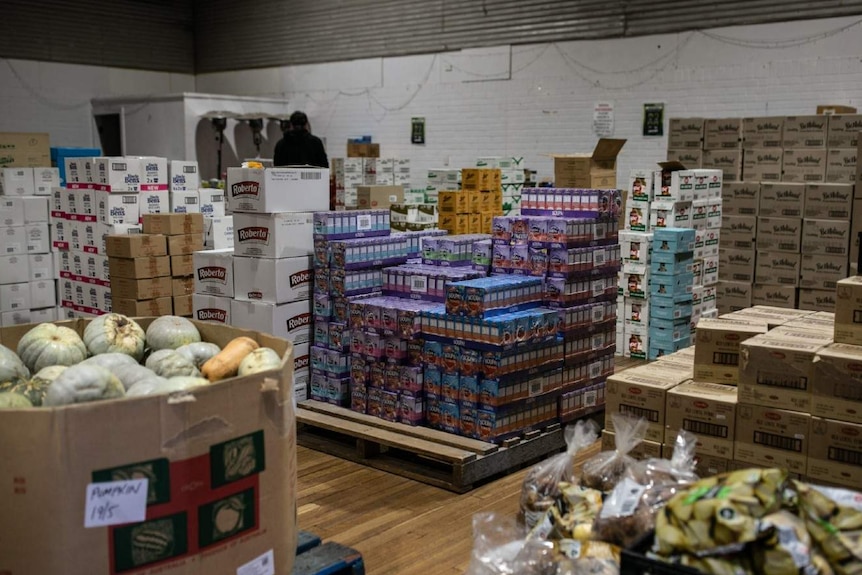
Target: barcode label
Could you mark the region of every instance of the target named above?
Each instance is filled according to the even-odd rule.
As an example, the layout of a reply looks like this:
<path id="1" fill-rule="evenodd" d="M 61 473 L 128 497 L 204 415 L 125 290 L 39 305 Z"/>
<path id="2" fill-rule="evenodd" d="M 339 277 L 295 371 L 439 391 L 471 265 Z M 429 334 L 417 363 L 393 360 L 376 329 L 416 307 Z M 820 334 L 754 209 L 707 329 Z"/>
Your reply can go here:
<path id="1" fill-rule="evenodd" d="M 320 180 L 322 176 L 322 172 L 316 172 L 304 171 L 300 173 L 300 180 Z"/>
<path id="2" fill-rule="evenodd" d="M 197 172 L 197 166 L 184 166 L 183 169 L 183 173 L 188 174 L 198 173 Z"/>
<path id="3" fill-rule="evenodd" d="M 784 389 L 807 390 L 807 378 L 803 376 L 799 376 L 795 377 L 785 373 L 771 372 L 758 372 L 757 377 L 757 384 Z"/>
<path id="4" fill-rule="evenodd" d="M 706 422 L 687 419 L 683 419 L 683 429 L 698 435 L 706 435 L 721 438 L 728 438 L 728 428 L 729 427 Z"/>
<path id="5" fill-rule="evenodd" d="M 198 198 L 194 197 L 186 197 L 184 201 L 185 205 L 196 205 L 198 202 Z"/>
<path id="6" fill-rule="evenodd" d="M 598 393 L 594 390 L 584 392 L 583 397 L 583 403 L 584 407 L 592 407 L 597 405 L 597 401 Z"/>
<path id="7" fill-rule="evenodd" d="M 123 163 L 111 163 L 111 169 L 114 171 L 126 171 L 127 169 L 127 164 Z"/>
<path id="8" fill-rule="evenodd" d="M 602 508 L 600 517 L 604 518 L 619 517 L 627 517 L 633 515 L 647 487 L 642 485 L 626 477 L 613 491 Z"/>
<path id="9" fill-rule="evenodd" d="M 598 267 L 604 265 L 606 258 L 606 254 L 604 249 L 600 249 L 593 252 L 593 258 L 594 266 Z"/>
<path id="10" fill-rule="evenodd" d="M 605 314 L 604 313 L 604 308 L 602 305 L 598 305 L 593 308 L 592 315 L 592 322 L 601 322 L 604 318 Z"/>
<path id="11" fill-rule="evenodd" d="M 828 253 L 840 255 L 843 255 L 845 251 L 843 247 L 836 247 L 828 246 L 825 248 L 825 252 Z"/>
<path id="12" fill-rule="evenodd" d="M 754 443 L 760 445 L 772 448 L 801 453 L 803 441 L 800 439 L 773 434 L 759 431 L 755 431 L 754 436 Z"/>
<path id="13" fill-rule="evenodd" d="M 851 383 L 840 383 L 836 385 L 835 392 L 835 396 L 839 398 L 855 401 L 859 401 L 862 400 L 862 385 L 858 382 L 855 381 Z"/>
<path id="14" fill-rule="evenodd" d="M 136 204 L 137 202 L 137 196 L 123 196 L 122 203 L 125 204 Z"/>
<path id="15" fill-rule="evenodd" d="M 423 293 L 427 293 L 427 276 L 411 276 L 410 287 L 411 285 L 411 292 Z"/>
<path id="16" fill-rule="evenodd" d="M 224 201 L 224 197 L 220 195 L 215 195 L 217 196 L 214 196 L 210 199 L 211 203 L 223 203 Z"/>
<path id="17" fill-rule="evenodd" d="M 363 215 L 357 215 L 357 231 L 368 231 L 372 229 L 372 217 L 368 214 Z"/>
<path id="18" fill-rule="evenodd" d="M 605 284 L 603 279 L 593 282 L 592 288 L 592 292 L 593 296 L 599 296 L 604 292 L 605 288 Z"/>
<path id="19" fill-rule="evenodd" d="M 788 250 L 792 251 L 797 250 L 797 246 L 793 243 L 785 243 L 779 242 L 778 245 L 778 249 L 784 250 Z"/>
<path id="20" fill-rule="evenodd" d="M 652 410 L 624 404 L 620 404 L 619 413 L 634 415 L 636 417 L 641 417 L 645 419 L 649 422 L 656 423 L 659 421 L 659 412 L 656 410 Z"/>
<path id="21" fill-rule="evenodd" d="M 601 375 L 602 371 L 602 365 L 601 361 L 592 363 L 589 367 L 589 375 L 591 379 L 597 378 Z"/>
<path id="22" fill-rule="evenodd" d="M 739 362 L 739 353 L 718 352 L 714 352 L 712 362 L 715 365 L 720 365 L 737 366 Z"/>
<path id="23" fill-rule="evenodd" d="M 531 398 L 542 393 L 543 383 L 542 379 L 536 379 L 538 380 L 531 381 L 529 385 L 529 394 Z"/>
<path id="24" fill-rule="evenodd" d="M 832 461 L 858 466 L 862 466 L 862 452 L 836 447 L 830 447 L 828 453 L 828 459 Z"/>
<path id="25" fill-rule="evenodd" d="M 592 343 L 592 349 L 599 349 L 603 347 L 604 343 L 604 335 L 602 334 L 598 334 L 600 335 L 593 336 Z"/>

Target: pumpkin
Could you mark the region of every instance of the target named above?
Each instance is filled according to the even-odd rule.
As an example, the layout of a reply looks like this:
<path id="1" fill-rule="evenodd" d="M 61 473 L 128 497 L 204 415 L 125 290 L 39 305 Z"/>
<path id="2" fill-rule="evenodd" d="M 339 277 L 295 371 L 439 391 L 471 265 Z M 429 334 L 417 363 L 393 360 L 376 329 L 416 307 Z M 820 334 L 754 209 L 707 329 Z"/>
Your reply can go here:
<path id="1" fill-rule="evenodd" d="M 208 380 L 199 377 L 183 376 L 179 376 L 168 379 L 157 376 L 139 382 L 132 386 L 127 392 L 126 397 L 135 397 L 164 394 L 185 391 L 210 384 Z"/>
<path id="2" fill-rule="evenodd" d="M 0 392 L 8 392 L 17 393 L 27 398 L 32 405 L 37 407 L 43 404 L 48 388 L 52 383 L 67 367 L 65 366 L 49 366 L 39 371 L 36 375 L 29 379 L 25 378 L 21 378 L 17 380 L 4 382 L 0 386 Z"/>
<path id="3" fill-rule="evenodd" d="M 169 392 L 179 391 L 183 391 L 203 386 L 209 385 L 211 383 L 206 379 L 201 377 L 185 376 L 170 377 L 165 388 Z"/>
<path id="4" fill-rule="evenodd" d="M 184 356 L 171 349 L 164 349 L 155 352 L 149 356 L 146 362 L 146 367 L 152 370 L 156 375 L 167 378 L 178 376 L 200 376 L 200 373 L 191 361 Z"/>
<path id="5" fill-rule="evenodd" d="M 76 365 L 68 368 L 59 375 L 49 387 L 43 404 L 47 406 L 59 406 L 122 397 L 125 392 L 122 384 L 117 377 L 105 368 L 95 365 Z"/>
<path id="6" fill-rule="evenodd" d="M 157 376 L 153 374 L 148 378 L 139 380 L 128 388 L 126 395 L 129 398 L 161 394 L 160 388 L 167 383 L 168 379 Z"/>
<path id="7" fill-rule="evenodd" d="M 245 357 L 241 362 L 238 371 L 238 376 L 243 376 L 265 371 L 279 369 L 281 366 L 281 359 L 273 349 L 269 348 L 258 348 Z"/>
<path id="8" fill-rule="evenodd" d="M 30 372 L 21 360 L 17 354 L 7 347 L 0 345 L 0 382 L 13 380 L 21 378 L 29 378 Z"/>
<path id="9" fill-rule="evenodd" d="M 81 362 L 81 365 L 96 365 L 104 368 L 112 372 L 116 369 L 122 366 L 135 365 L 139 365 L 135 359 L 131 356 L 123 353 L 118 353 L 112 352 L 110 353 L 104 353 L 100 355 L 93 356 Z"/>
<path id="10" fill-rule="evenodd" d="M 168 349 L 174 350 L 184 345 L 201 341 L 200 334 L 192 322 L 185 318 L 174 316 L 162 316 L 153 321 L 146 330 L 146 341 L 149 348 L 153 351 Z"/>
<path id="11" fill-rule="evenodd" d="M 135 321 L 121 314 L 109 313 L 98 317 L 90 322 L 84 330 L 83 340 L 87 348 L 92 355 L 97 355 L 109 353 L 118 353 L 127 355 L 133 358 L 139 363 L 143 357 L 145 344 L 145 332 Z"/>
<path id="12" fill-rule="evenodd" d="M 133 365 L 124 365 L 116 367 L 112 371 L 122 383 L 127 392 L 135 385 L 139 382 L 148 379 L 158 377 L 151 369 L 141 365 L 135 364 Z"/>
<path id="13" fill-rule="evenodd" d="M 8 392 L 0 392 L 0 409 L 19 409 L 32 408 L 33 406 L 29 400 L 25 396 L 18 393 Z"/>
<path id="14" fill-rule="evenodd" d="M 175 350 L 188 359 L 199 369 L 211 358 L 218 354 L 222 350 L 219 346 L 215 344 L 207 342 L 196 342 L 181 346 Z"/>
<path id="15" fill-rule="evenodd" d="M 87 350 L 84 343 L 75 331 L 69 328 L 49 323 L 42 323 L 30 330 L 20 339 L 17 349 L 18 355 L 31 372 L 36 372 L 48 366 L 59 365 L 71 366 L 79 363 L 87 357 Z"/>

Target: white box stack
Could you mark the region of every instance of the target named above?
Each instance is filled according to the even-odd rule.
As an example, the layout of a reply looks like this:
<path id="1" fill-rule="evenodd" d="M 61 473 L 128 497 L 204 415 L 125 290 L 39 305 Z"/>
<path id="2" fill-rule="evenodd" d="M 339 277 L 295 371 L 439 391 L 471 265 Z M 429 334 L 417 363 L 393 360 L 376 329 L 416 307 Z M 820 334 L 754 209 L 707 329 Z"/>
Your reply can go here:
<path id="1" fill-rule="evenodd" d="M 301 358 L 299 352 L 306 348 L 311 337 L 311 307 L 313 232 L 313 212 L 329 210 L 329 170 L 314 168 L 276 168 L 268 170 L 247 170 L 240 168 L 229 168 L 226 189 L 228 205 L 233 211 L 234 234 L 233 269 L 233 298 L 230 304 L 230 323 L 237 327 L 262 331 L 290 340 L 297 346 L 294 381 L 298 398 L 306 396 L 309 373 L 307 350 Z M 286 211 L 291 208 L 301 210 L 297 212 Z"/>
<path id="2" fill-rule="evenodd" d="M 332 158 L 330 164 L 332 177 L 335 188 L 335 210 L 355 209 L 357 205 L 357 187 L 362 186 L 390 186 L 397 185 L 409 190 L 411 183 L 411 168 L 409 159 L 395 158 Z"/>

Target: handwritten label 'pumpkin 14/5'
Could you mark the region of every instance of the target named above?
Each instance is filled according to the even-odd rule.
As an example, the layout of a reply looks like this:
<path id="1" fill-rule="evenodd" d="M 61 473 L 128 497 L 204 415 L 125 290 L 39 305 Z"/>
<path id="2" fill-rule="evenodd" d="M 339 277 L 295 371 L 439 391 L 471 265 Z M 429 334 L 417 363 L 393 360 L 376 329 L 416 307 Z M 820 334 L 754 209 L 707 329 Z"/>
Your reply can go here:
<path id="1" fill-rule="evenodd" d="M 148 478 L 98 483 L 92 483 L 87 486 L 84 522 L 84 527 L 88 528 L 139 522 L 146 518 L 146 511 L 148 488 Z"/>

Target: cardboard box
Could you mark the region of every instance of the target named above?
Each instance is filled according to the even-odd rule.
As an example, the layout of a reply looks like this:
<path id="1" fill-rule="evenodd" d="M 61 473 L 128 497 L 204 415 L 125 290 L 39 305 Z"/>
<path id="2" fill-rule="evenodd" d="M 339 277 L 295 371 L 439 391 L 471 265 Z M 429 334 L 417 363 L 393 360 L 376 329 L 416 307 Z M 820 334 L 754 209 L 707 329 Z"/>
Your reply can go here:
<path id="1" fill-rule="evenodd" d="M 782 180 L 783 150 L 779 148 L 771 149 L 748 149 L 744 150 L 743 161 L 743 170 L 742 175 L 744 180 L 754 182 L 772 181 L 775 182 Z"/>
<path id="2" fill-rule="evenodd" d="M 629 454 L 635 459 L 640 460 L 655 458 L 661 459 L 662 455 L 662 443 L 645 440 L 637 445 Z M 602 431 L 601 441 L 602 451 L 612 451 L 616 450 L 616 434 L 606 429 Z"/>
<path id="3" fill-rule="evenodd" d="M 169 255 L 171 271 L 170 275 L 178 277 L 186 276 L 195 274 L 194 258 L 193 254 L 182 254 L 184 255 L 170 256 Z"/>
<path id="4" fill-rule="evenodd" d="M 205 238 L 205 245 L 210 249 L 225 249 L 234 247 L 234 225 L 233 216 L 225 216 L 223 217 L 215 217 L 206 221 L 207 227 Z"/>
<path id="5" fill-rule="evenodd" d="M 403 186 L 361 186 L 357 188 L 357 209 L 388 209 L 392 204 L 403 203 L 403 194 L 404 190 Z"/>
<path id="6" fill-rule="evenodd" d="M 97 190 L 94 194 L 96 209 L 96 215 L 99 222 L 111 225 L 114 224 L 137 224 L 140 218 L 139 205 L 139 195 L 137 192 L 133 193 L 124 193 L 103 191 Z"/>
<path id="7" fill-rule="evenodd" d="M 113 278 L 111 284 L 111 290 L 114 298 L 123 299 L 130 299 L 141 300 L 172 296 L 172 287 L 171 278 L 167 277 L 157 277 L 153 278 L 142 279 L 120 278 Z"/>
<path id="8" fill-rule="evenodd" d="M 820 340 L 814 339 L 808 341 L 798 338 L 792 340 L 783 338 L 781 334 L 771 333 L 749 339 L 741 345 L 739 393 L 739 402 L 766 407 L 772 407 L 808 413 L 811 407 L 812 387 L 814 371 L 814 360 L 818 351 L 825 347 Z"/>
<path id="9" fill-rule="evenodd" d="M 131 235 L 113 235 L 109 236 L 105 239 L 106 249 L 106 253 L 109 257 L 132 258 L 151 256 L 162 256 L 167 255 L 167 246 L 165 236 L 152 234 L 135 234 Z"/>
<path id="10" fill-rule="evenodd" d="M 850 241 L 850 250 L 849 257 L 851 268 L 855 271 L 858 264 L 859 256 L 859 235 L 862 230 L 862 200 L 854 200 L 851 228 Z"/>
<path id="11" fill-rule="evenodd" d="M 4 167 L 0 169 L 0 195 L 7 196 L 32 196 L 36 194 L 33 169 L 28 167 Z"/>
<path id="12" fill-rule="evenodd" d="M 185 235 L 175 235 L 167 237 L 167 250 L 169 255 L 173 256 L 177 255 L 190 254 L 196 251 L 204 250 L 204 241 L 202 232 Z"/>
<path id="13" fill-rule="evenodd" d="M 234 216 L 234 247 L 236 255 L 274 258 L 295 257 L 313 253 L 313 213 L 250 214 L 238 213 Z"/>
<path id="14" fill-rule="evenodd" d="M 201 189 L 197 192 L 199 197 L 199 209 L 204 218 L 224 217 L 226 206 L 224 191 L 216 188 Z M 205 229 L 207 225 L 205 222 Z"/>
<path id="15" fill-rule="evenodd" d="M 106 187 L 107 191 L 116 192 L 140 192 L 142 166 L 139 159 L 131 157 L 98 157 L 93 159 L 93 177 L 95 183 Z"/>
<path id="16" fill-rule="evenodd" d="M 236 257 L 233 262 L 235 275 L 236 299 L 250 301 L 260 301 L 277 304 L 309 299 L 312 285 L 312 265 L 310 256 L 302 256 L 293 258 L 267 259 Z"/>
<path id="17" fill-rule="evenodd" d="M 801 259 L 801 278 L 798 286 L 805 288 L 823 290 L 835 290 L 838 281 L 851 275 L 847 258 L 839 256 L 827 256 L 815 254 L 802 254 Z"/>
<path id="18" fill-rule="evenodd" d="M 767 183 L 763 182 L 760 187 L 759 215 L 765 217 L 792 217 L 797 218 L 802 216 L 805 206 L 805 194 L 806 188 L 804 184 L 783 182 L 779 183 Z"/>
<path id="19" fill-rule="evenodd" d="M 144 189 L 140 192 L 139 197 L 140 210 L 141 214 L 168 214 L 171 212 L 170 205 L 170 193 L 166 190 L 147 190 L 146 188 L 151 186 L 142 186 Z"/>
<path id="20" fill-rule="evenodd" d="M 783 147 L 787 150 L 794 149 L 817 148 L 826 148 L 828 129 L 828 117 L 816 116 L 790 116 L 785 118 L 783 141 Z"/>
<path id="21" fill-rule="evenodd" d="M 45 256 L 9 255 L 11 256 L 0 255 L 0 268 L 3 272 L 0 276 L 0 284 L 7 284 L 22 283 L 31 281 L 31 271 L 29 265 L 29 258 L 34 257 L 50 257 Z"/>
<path id="22" fill-rule="evenodd" d="M 799 283 L 801 262 L 801 254 L 794 254 L 783 252 L 777 252 L 757 251 L 757 262 L 754 283 L 763 284 L 797 287 Z M 740 278 L 734 281 L 745 281 Z"/>
<path id="23" fill-rule="evenodd" d="M 27 245 L 26 246 L 28 254 L 44 254 L 51 252 L 51 242 L 50 238 L 49 227 L 47 223 L 37 223 L 24 226 L 27 239 Z"/>
<path id="24" fill-rule="evenodd" d="M 677 162 L 683 165 L 687 168 L 698 168 L 702 167 L 703 153 L 702 149 L 686 148 L 669 148 L 667 152 L 667 161 L 672 162 Z"/>
<path id="25" fill-rule="evenodd" d="M 755 246 L 755 239 L 758 235 L 758 218 L 753 216 L 730 216 L 726 215 L 722 217 L 721 238 L 721 246 L 734 249 L 752 250 Z"/>
<path id="26" fill-rule="evenodd" d="M 443 191 L 439 192 L 437 206 L 440 213 L 451 214 L 465 214 L 470 212 L 469 202 L 471 191 Z"/>
<path id="27" fill-rule="evenodd" d="M 736 435 L 734 459 L 757 466 L 784 468 L 793 473 L 805 474 L 807 469 L 807 456 L 810 439 L 810 430 L 811 416 L 807 414 L 791 411 L 740 403 L 737 412 Z"/>
<path id="28" fill-rule="evenodd" d="M 5 312 L 0 312 L 0 327 L 11 327 L 17 325 L 29 324 L 33 323 L 30 309 L 26 310 Z"/>
<path id="29" fill-rule="evenodd" d="M 732 459 L 737 403 L 737 391 L 734 387 L 720 384 L 691 381 L 683 383 L 668 391 L 666 425 L 664 442 L 669 445 L 673 444 L 680 429 L 695 434 L 697 440 L 696 454 Z"/>
<path id="30" fill-rule="evenodd" d="M 28 242 L 27 227 L 23 226 L 0 228 L 0 249 L 2 249 L 2 255 L 26 255 Z"/>
<path id="31" fill-rule="evenodd" d="M 200 196 L 198 191 L 183 191 L 179 192 L 169 192 L 169 199 L 170 211 L 175 214 L 186 214 L 201 213 L 200 204 Z"/>
<path id="32" fill-rule="evenodd" d="M 203 321 L 223 324 L 228 325 L 233 325 L 231 315 L 231 298 L 199 294 L 193 294 L 193 319 L 199 321 Z"/>
<path id="33" fill-rule="evenodd" d="M 719 258 L 718 273 L 719 281 L 726 281 L 754 283 L 756 265 L 756 252 L 752 250 L 721 249 L 719 252 Z"/>
<path id="34" fill-rule="evenodd" d="M 740 343 L 749 338 L 768 331 L 768 327 L 766 323 L 755 321 L 724 319 L 701 319 L 697 326 L 695 352 L 694 379 L 700 381 L 736 385 L 739 380 Z"/>
<path id="35" fill-rule="evenodd" d="M 796 308 L 796 297 L 797 295 L 795 286 L 763 285 L 759 284 L 755 284 L 752 293 L 752 303 L 755 305 L 765 305 L 788 308 Z"/>
<path id="36" fill-rule="evenodd" d="M 664 364 L 660 367 L 654 364 L 648 368 L 633 368 L 608 377 L 606 390 L 606 414 L 625 413 L 644 418 L 648 421 L 646 440 L 661 443 L 664 439 L 666 415 L 666 397 L 669 390 L 689 379 L 690 373 L 683 369 L 679 370 Z M 612 417 L 606 417 L 606 428 L 609 432 L 614 433 Z"/>
<path id="37" fill-rule="evenodd" d="M 825 182 L 838 183 L 854 184 L 856 180 L 857 162 L 857 149 L 855 146 L 851 148 L 828 148 L 827 155 L 826 173 Z"/>
<path id="38" fill-rule="evenodd" d="M 846 184 L 807 184 L 805 191 L 805 202 L 804 217 L 808 218 L 823 219 L 850 220 L 853 213 L 854 190 L 852 185 Z"/>
<path id="39" fill-rule="evenodd" d="M 18 220 L 18 223 L 30 224 L 43 223 L 48 223 L 50 214 L 49 207 L 49 198 L 39 197 L 25 197 L 23 198 L 8 198 L 13 201 L 19 201 L 23 207 L 23 220 Z"/>
<path id="40" fill-rule="evenodd" d="M 380 158 L 380 143 L 359 142 L 349 141 L 347 143 L 347 154 L 348 158 Z"/>
<path id="41" fill-rule="evenodd" d="M 819 350 L 813 364 L 813 375 L 811 387 L 811 415 L 826 417 L 836 420 L 862 424 L 862 396 L 859 392 L 862 387 L 862 350 L 859 346 L 839 343 L 834 343 Z"/>
<path id="42" fill-rule="evenodd" d="M 724 182 L 733 182 L 741 180 L 742 166 L 742 150 L 738 149 L 719 149 L 705 150 L 703 156 L 702 167 L 705 169 L 717 169 L 722 171 Z"/>
<path id="43" fill-rule="evenodd" d="M 802 230 L 802 219 L 796 218 L 773 218 L 760 216 L 758 220 L 757 229 L 757 247 L 762 250 L 795 253 L 799 253 L 801 248 Z"/>
<path id="44" fill-rule="evenodd" d="M 851 226 L 849 221 L 806 219 L 803 222 L 802 247 L 803 252 L 836 256 L 845 256 L 849 255 Z"/>
<path id="45" fill-rule="evenodd" d="M 862 115 L 854 114 L 833 114 L 828 117 L 828 133 L 827 148 L 856 148 L 859 141 L 859 132 L 862 131 Z"/>
<path id="46" fill-rule="evenodd" d="M 233 167 L 227 169 L 227 182 L 225 194 L 228 208 L 234 212 L 249 212 L 260 213 L 324 211 L 329 209 L 329 191 L 330 174 L 328 169 L 315 168 L 311 167 L 254 169 Z"/>
<path id="47" fill-rule="evenodd" d="M 24 200 L 18 197 L 4 196 L 0 196 L 0 227 L 20 226 L 25 222 L 24 209 Z"/>
<path id="48" fill-rule="evenodd" d="M 94 167 L 94 157 L 64 157 L 65 184 L 68 188 L 71 184 L 82 183 L 94 183 L 95 172 Z"/>
<path id="49" fill-rule="evenodd" d="M 125 299 L 112 297 L 112 312 L 122 314 L 131 317 L 156 317 L 164 315 L 170 315 L 173 313 L 172 298 L 168 296 L 145 300 Z"/>
<path id="50" fill-rule="evenodd" d="M 167 276 L 171 276 L 170 258 L 166 256 L 161 256 L 157 257 L 123 258 L 110 257 L 109 261 L 110 277 L 115 278 L 145 279 L 149 278 Z"/>
<path id="51" fill-rule="evenodd" d="M 192 293 L 187 295 L 177 296 L 172 297 L 173 303 L 173 315 L 184 317 L 192 317 L 193 313 L 193 297 Z"/>
<path id="52" fill-rule="evenodd" d="M 254 325 L 262 328 L 262 332 L 272 334 L 298 344 L 307 343 L 311 338 L 311 306 L 309 301 L 303 301 L 281 304 L 275 304 L 257 301 L 247 301 L 231 300 L 231 311 L 232 325 L 246 329 L 254 329 Z"/>
<path id="53" fill-rule="evenodd" d="M 230 298 L 234 297 L 235 289 L 234 258 L 232 249 L 198 251 L 193 254 L 192 273 L 194 277 L 194 293 L 209 294 Z"/>
<path id="54" fill-rule="evenodd" d="M 811 419 L 811 441 L 809 445 L 807 477 L 816 482 L 823 480 L 856 489 L 862 481 L 862 463 L 858 457 L 862 450 L 862 425 L 815 417 Z"/>
<path id="55" fill-rule="evenodd" d="M 784 169 L 783 181 L 788 182 L 809 183 L 820 182 L 824 182 L 826 175 L 827 153 L 825 149 L 786 149 L 784 153 Z"/>
<path id="56" fill-rule="evenodd" d="M 187 277 L 175 277 L 171 278 L 171 292 L 173 297 L 191 295 L 195 292 L 195 279 L 192 275 Z"/>
<path id="57" fill-rule="evenodd" d="M 747 149 L 768 148 L 782 148 L 783 144 L 783 139 L 784 117 L 771 117 L 743 118 L 743 148 Z"/>
<path id="58" fill-rule="evenodd" d="M 555 176 L 554 181 L 557 188 L 582 188 L 605 189 L 616 188 L 616 167 L 617 157 L 627 140 L 601 138 L 591 154 L 553 155 Z"/>
<path id="59" fill-rule="evenodd" d="M 837 284 L 835 318 L 835 342 L 857 345 L 862 345 L 862 276 L 853 276 L 840 280 Z"/>
<path id="60" fill-rule="evenodd" d="M 703 141 L 705 120 L 702 118 L 670 118 L 669 123 L 668 149 L 691 149 L 699 151 L 703 148 Z M 668 157 L 669 160 L 673 159 Z"/>
<path id="61" fill-rule="evenodd" d="M 28 281 L 21 283 L 0 285 L 0 312 L 5 312 L 27 310 L 31 308 L 31 300 L 30 285 Z"/>
<path id="62" fill-rule="evenodd" d="M 2 132 L 0 136 L 0 147 L 3 156 L 0 160 L 0 167 L 38 167 L 51 165 L 49 133 L 24 133 Z"/>
<path id="63" fill-rule="evenodd" d="M 176 192 L 183 191 L 191 191 L 200 189 L 200 175 L 198 169 L 198 161 L 186 161 L 172 160 L 170 164 L 170 191 Z"/>
<path id="64" fill-rule="evenodd" d="M 204 219 L 202 215 L 198 214 L 148 214 L 142 216 L 143 230 L 144 234 L 159 234 L 167 236 L 198 234 L 204 234 Z"/>
<path id="65" fill-rule="evenodd" d="M 738 118 L 729 118 L 725 119 L 707 119 L 705 123 L 704 146 L 704 150 L 713 150 L 736 149 L 740 148 L 740 141 L 742 134 L 742 119 Z"/>
<path id="66" fill-rule="evenodd" d="M 270 347 L 287 360 L 281 370 L 226 380 L 201 392 L 188 392 L 189 401 L 179 409 L 167 395 L 94 403 L 84 408 L 68 406 L 44 411 L 45 427 L 32 425 L 32 412 L 13 410 L 4 411 L 3 432 L 8 438 L 14 431 L 28 443 L 4 442 L 1 448 L 6 472 L 27 480 L 18 486 L 20 496 L 9 502 L 9 510 L 30 518 L 26 525 L 4 526 L 0 546 L 4 569 L 16 573 L 102 574 L 154 568 L 168 571 L 234 574 L 255 558 L 265 557 L 272 573 L 291 573 L 297 532 L 292 511 L 295 506 L 295 424 L 292 410 L 278 408 L 292 404 L 292 349 L 289 343 L 264 334 L 247 333 L 233 328 L 197 324 L 204 340 L 223 346 L 239 335 L 251 336 L 262 347 Z M 146 509 L 146 522 L 87 529 L 82 518 L 93 484 L 140 474 L 154 478 L 144 501 L 154 504 Z M 218 503 L 236 501 L 248 510 L 229 537 L 216 524 L 206 527 L 190 519 L 214 517 Z M 158 555 L 158 568 L 149 556 L 132 550 L 131 539 L 153 531 L 174 536 L 172 551 Z M 110 426 L 112 441 L 90 450 L 58 446 L 51 430 L 63 425 L 68 436 L 78 438 L 86 445 L 96 445 Z M 32 546 L 34 536 L 52 548 L 65 543 L 88 551 L 79 565 L 67 566 L 75 553 L 46 553 L 44 546 Z M 239 449 L 252 456 L 251 462 L 238 472 L 227 467 L 224 454 Z M 1 343 L 14 349 L 27 326 L 0 330 Z M 176 412 L 157 435 L 143 432 L 167 410 Z M 200 422 L 217 420 L 225 425 L 200 436 Z M 81 335 L 88 321 L 73 321 L 64 323 Z M 33 458 L 34 451 L 56 450 L 56 458 Z M 40 517 L 53 517 L 51 533 L 47 533 Z M 58 526 L 57 516 L 80 518 Z M 23 490 L 44 494 L 40 497 L 23 497 Z M 164 450 L 165 441 L 178 446 L 172 450 Z M 146 330 L 151 320 L 141 319 L 141 327 Z M 167 506 L 164 512 L 154 511 L 156 505 Z M 197 489 L 181 489 L 191 481 Z"/>
<path id="67" fill-rule="evenodd" d="M 835 114 L 854 114 L 858 111 L 855 107 L 840 105 L 818 105 L 815 112 L 819 115 L 827 115 L 827 116 Z"/>
<path id="68" fill-rule="evenodd" d="M 57 305 L 57 293 L 55 283 L 53 279 L 30 282 L 30 304 L 31 308 L 42 308 L 53 307 Z"/>
<path id="69" fill-rule="evenodd" d="M 798 298 L 798 308 L 800 309 L 824 312 L 835 312 L 837 300 L 836 291 L 832 290 L 799 289 Z"/>

